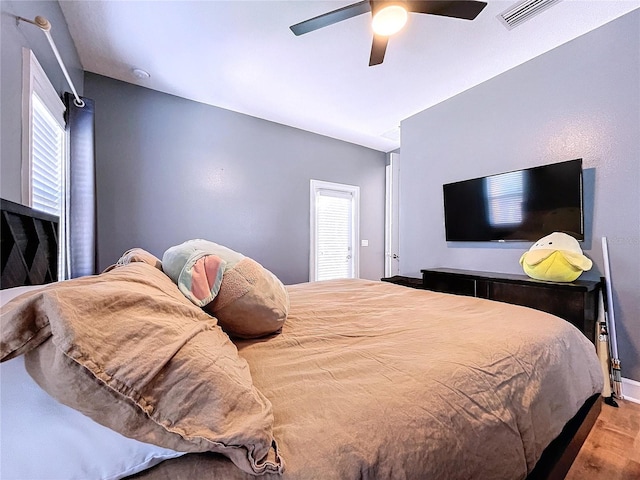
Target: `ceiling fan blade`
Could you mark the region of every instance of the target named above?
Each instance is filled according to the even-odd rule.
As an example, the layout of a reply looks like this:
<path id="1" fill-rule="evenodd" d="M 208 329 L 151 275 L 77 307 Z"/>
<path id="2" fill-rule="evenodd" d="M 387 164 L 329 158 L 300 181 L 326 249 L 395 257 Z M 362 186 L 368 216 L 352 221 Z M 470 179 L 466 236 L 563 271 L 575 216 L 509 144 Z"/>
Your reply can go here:
<path id="1" fill-rule="evenodd" d="M 416 13 L 430 14 L 471 20 L 475 19 L 484 8 L 486 7 L 487 3 L 483 1 L 463 0 L 448 1 L 436 0 L 408 0 L 407 5 L 408 11 Z"/>
<path id="2" fill-rule="evenodd" d="M 383 62 L 389 38 L 388 36 L 383 36 L 374 34 L 371 53 L 370 58 L 369 66 L 372 66 L 380 64 Z"/>
<path id="3" fill-rule="evenodd" d="M 325 27 L 336 23 L 371 11 L 371 6 L 369 0 L 365 0 L 360 2 L 326 13 L 294 25 L 290 27 L 293 33 L 297 36 Z"/>

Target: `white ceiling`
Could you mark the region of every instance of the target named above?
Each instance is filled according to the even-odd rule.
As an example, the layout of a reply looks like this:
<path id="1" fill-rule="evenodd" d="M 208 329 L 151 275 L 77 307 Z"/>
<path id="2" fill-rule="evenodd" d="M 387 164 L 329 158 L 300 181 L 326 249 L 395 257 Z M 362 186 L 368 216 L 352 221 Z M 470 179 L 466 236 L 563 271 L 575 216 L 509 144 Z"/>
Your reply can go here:
<path id="1" fill-rule="evenodd" d="M 297 37 L 289 29 L 290 25 L 358 1 L 290 0 L 235 1 L 70 1 L 60 0 L 61 7 L 85 70 L 171 94 L 388 152 L 400 146 L 397 128 L 402 120 L 640 7 L 640 0 L 564 0 L 512 30 L 507 30 L 496 16 L 521 0 L 491 0 L 476 20 L 470 21 L 412 13 L 405 29 L 390 39 L 384 63 L 374 67 L 367 66 L 371 46 L 370 13 Z M 132 67 L 149 71 L 151 78 L 139 80 L 132 73 Z"/>

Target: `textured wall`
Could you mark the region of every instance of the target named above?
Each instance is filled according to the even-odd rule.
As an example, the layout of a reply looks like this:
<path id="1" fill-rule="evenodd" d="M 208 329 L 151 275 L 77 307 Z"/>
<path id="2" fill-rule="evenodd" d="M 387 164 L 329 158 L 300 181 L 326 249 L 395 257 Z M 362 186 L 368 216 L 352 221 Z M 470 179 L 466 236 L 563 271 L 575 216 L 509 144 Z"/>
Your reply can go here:
<path id="1" fill-rule="evenodd" d="M 402 162 L 400 183 L 401 270 L 406 274 L 418 275 L 421 268 L 440 266 L 522 274 L 518 260 L 531 243 L 446 243 L 444 233 L 442 187 L 445 183 L 575 158 L 583 158 L 586 238 L 582 247 L 596 265 L 582 277 L 598 279 L 604 269 L 600 237 L 607 236 L 609 243 L 620 356 L 625 377 L 640 381 L 640 167 L 640 12 L 636 10 L 606 25 L 412 117 L 402 122 Z"/>
<path id="2" fill-rule="evenodd" d="M 96 126 L 99 258 L 101 269 L 112 263 L 127 249 L 139 246 L 159 256 L 170 246 L 192 238 L 205 238 L 225 245 L 257 260 L 288 284 L 309 280 L 309 197 L 310 179 L 358 185 L 361 197 L 360 238 L 369 240 L 369 247 L 360 247 L 360 277 L 374 279 L 383 277 L 385 154 L 344 142 L 88 73 L 85 78 L 85 92 L 96 104 Z"/>
<path id="3" fill-rule="evenodd" d="M 77 53 L 58 3 L 50 1 L 20 1 L 2 0 L 0 4 L 1 20 L 1 62 L 2 80 L 0 84 L 1 123 L 0 128 L 1 145 L 0 150 L 0 197 L 22 203 L 21 182 L 22 146 L 22 48 L 26 47 L 32 50 L 57 92 L 62 93 L 70 90 L 53 52 L 45 36 L 38 27 L 22 22 L 16 23 L 16 16 L 32 19 L 39 15 L 48 19 L 52 25 L 51 34 L 77 90 L 82 95 L 84 73 Z"/>

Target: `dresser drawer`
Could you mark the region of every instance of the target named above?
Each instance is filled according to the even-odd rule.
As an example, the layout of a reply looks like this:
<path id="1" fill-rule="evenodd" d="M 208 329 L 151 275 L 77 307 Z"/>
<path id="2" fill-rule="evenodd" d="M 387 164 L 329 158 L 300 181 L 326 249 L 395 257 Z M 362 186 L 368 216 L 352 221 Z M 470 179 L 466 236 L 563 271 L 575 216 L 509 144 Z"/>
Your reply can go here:
<path id="1" fill-rule="evenodd" d="M 476 296 L 476 283 L 474 279 L 459 277 L 453 275 L 439 274 L 433 274 L 423 273 L 423 285 L 425 289 L 439 292 L 470 296 Z"/>
<path id="2" fill-rule="evenodd" d="M 594 343 L 595 337 L 595 327 L 598 305 L 599 282 L 589 281 L 579 281 L 568 283 L 541 282 L 521 275 L 479 272 L 441 268 L 439 269 L 422 270 L 424 288 L 435 291 L 483 298 L 537 309 L 560 317 L 571 323 L 579 329 Z"/>

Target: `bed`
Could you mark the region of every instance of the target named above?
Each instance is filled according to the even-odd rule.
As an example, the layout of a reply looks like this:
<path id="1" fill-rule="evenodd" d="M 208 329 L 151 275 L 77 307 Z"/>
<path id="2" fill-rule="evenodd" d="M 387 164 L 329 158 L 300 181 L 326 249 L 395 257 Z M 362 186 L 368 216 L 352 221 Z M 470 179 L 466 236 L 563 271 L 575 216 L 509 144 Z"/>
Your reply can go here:
<path id="1" fill-rule="evenodd" d="M 286 286 L 289 304 L 287 319 L 277 333 L 253 339 L 229 339 L 210 316 L 193 306 L 157 266 L 138 262 L 74 283 L 60 282 L 40 288 L 38 296 L 27 286 L 27 296 L 41 298 L 23 312 L 43 310 L 49 317 L 51 334 L 45 332 L 40 343 L 25 354 L 17 347 L 1 368 L 11 365 L 13 377 L 2 372 L 2 478 L 11 478 L 5 470 L 7 444 L 16 455 L 25 450 L 7 431 L 7 404 L 28 389 L 35 395 L 47 395 L 36 385 L 24 386 L 33 378 L 49 392 L 78 408 L 60 407 L 86 431 L 88 421 L 103 429 L 92 438 L 119 433 L 84 455 L 96 463 L 99 456 L 106 471 L 127 454 L 134 459 L 116 472 L 96 473 L 100 478 L 185 479 L 248 479 L 258 475 L 275 479 L 489 478 L 504 479 L 563 478 L 598 415 L 603 378 L 594 347 L 574 326 L 556 317 L 524 307 L 485 300 L 413 289 L 383 282 L 360 280 L 337 280 Z M 161 369 L 153 370 L 156 360 L 150 353 L 173 343 L 154 333 L 120 338 L 121 326 L 113 329 L 118 342 L 88 335 L 81 342 L 76 339 L 96 325 L 76 325 L 72 336 L 60 333 L 65 327 L 64 299 L 82 299 L 91 311 L 102 297 L 123 298 L 139 289 L 141 294 L 128 302 L 105 302 L 99 310 L 121 303 L 136 306 L 138 331 L 147 332 L 146 316 L 160 315 L 169 301 L 172 318 L 192 318 L 180 332 L 186 346 L 207 335 L 216 335 L 216 351 L 226 352 L 224 361 L 234 362 L 211 378 L 222 385 L 192 380 L 200 354 L 209 363 L 211 352 L 198 343 L 187 357 L 181 357 L 182 348 L 172 349 Z M 104 368 L 92 378 L 93 383 L 112 385 L 114 367 L 145 378 L 145 387 L 160 378 L 165 384 L 152 407 L 128 391 L 125 400 L 113 397 L 114 388 L 100 398 L 82 382 L 81 395 L 69 400 L 47 376 L 50 365 L 85 361 L 77 352 L 106 344 L 117 344 L 93 363 L 104 362 Z M 189 419 L 219 417 L 217 436 L 203 448 L 201 438 L 210 434 L 200 425 L 180 425 L 181 417 L 140 427 L 164 407 L 167 401 L 173 415 L 188 413 Z M 58 334 L 58 343 L 77 342 L 61 355 L 51 344 Z M 133 372 L 133 363 L 146 363 L 153 374 Z M 24 295 L 3 307 L 3 322 L 7 317 Z M 35 421 L 34 429 L 54 421 L 44 414 Z M 25 290 L 3 290 L 3 301 Z M 201 412 L 200 396 L 215 407 Z M 120 310 L 108 321 L 126 323 Z M 118 412 L 105 420 L 96 410 Z M 108 294 L 84 301 L 105 287 Z M 57 465 L 56 453 L 41 456 Z M 48 409 L 58 408 L 58 401 L 47 399 Z M 173 371 L 166 369 L 177 363 L 189 366 Z M 78 371 L 64 385 L 78 383 Z M 130 421 L 136 407 L 145 413 Z M 119 366 L 113 367 L 113 357 L 123 357 Z M 61 463 L 82 463 L 79 456 Z M 132 436 L 138 444 L 122 447 Z M 38 462 L 31 454 L 23 464 Z M 16 387 L 3 379 L 16 377 Z M 121 290 L 113 290 L 118 282 L 125 282 Z M 11 407 L 20 410 L 23 399 Z M 184 434 L 193 427 L 198 435 Z M 142 440 L 157 439 L 159 446 Z M 196 319 L 204 327 L 192 328 Z M 74 478 L 67 471 L 61 478 Z"/>

